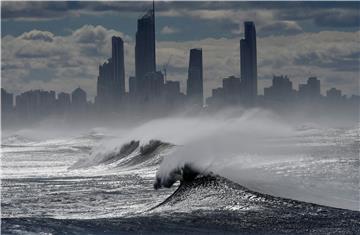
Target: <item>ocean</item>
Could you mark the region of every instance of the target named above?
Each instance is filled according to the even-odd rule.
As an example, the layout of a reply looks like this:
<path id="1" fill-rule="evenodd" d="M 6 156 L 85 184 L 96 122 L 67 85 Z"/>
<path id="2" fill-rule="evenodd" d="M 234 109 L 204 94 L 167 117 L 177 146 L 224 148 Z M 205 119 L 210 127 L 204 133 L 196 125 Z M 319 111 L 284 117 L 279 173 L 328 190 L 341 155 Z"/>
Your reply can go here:
<path id="1" fill-rule="evenodd" d="M 53 129 L 44 131 L 34 128 L 3 132 L 1 154 L 2 183 L 1 194 L 2 234 L 240 234 L 354 234 L 360 231 L 359 184 L 359 124 L 342 127 L 329 127 L 311 123 L 285 124 L 255 112 L 234 118 L 223 117 L 199 118 L 169 118 L 153 120 L 131 128 L 114 128 L 98 127 L 69 132 Z M 190 166 L 197 173 L 192 177 L 187 177 L 185 166 Z"/>

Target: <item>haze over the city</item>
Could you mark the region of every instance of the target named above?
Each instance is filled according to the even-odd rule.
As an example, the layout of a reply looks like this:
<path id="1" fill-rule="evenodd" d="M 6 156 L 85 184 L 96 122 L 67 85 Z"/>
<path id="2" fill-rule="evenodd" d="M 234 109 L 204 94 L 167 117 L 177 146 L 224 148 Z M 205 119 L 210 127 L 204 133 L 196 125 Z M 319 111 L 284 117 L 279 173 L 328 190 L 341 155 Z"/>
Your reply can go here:
<path id="1" fill-rule="evenodd" d="M 360 52 L 359 35 L 359 2 L 266 2 L 156 2 L 156 64 L 159 71 L 167 64 L 167 79 L 180 82 L 181 90 L 185 93 L 190 49 L 199 47 L 203 49 L 204 98 L 209 97 L 212 89 L 221 86 L 223 78 L 233 75 L 240 76 L 239 40 L 244 37 L 243 21 L 252 21 L 256 24 L 257 38 L 258 94 L 263 94 L 263 89 L 270 86 L 273 75 L 287 75 L 295 88 L 313 75 L 321 81 L 321 92 L 324 96 L 327 90 L 333 87 L 341 89 L 343 93 L 350 96 L 359 93 L 359 56 Z M 32 89 L 40 89 L 70 92 L 79 86 L 88 92 L 88 98 L 93 100 L 96 95 L 96 84 L 98 73 L 98 66 L 106 61 L 111 53 L 111 36 L 120 36 L 124 41 L 125 77 L 127 91 L 129 77 L 135 75 L 135 36 L 137 21 L 151 6 L 150 2 L 2 2 L 2 87 L 8 91 L 17 94 Z"/>

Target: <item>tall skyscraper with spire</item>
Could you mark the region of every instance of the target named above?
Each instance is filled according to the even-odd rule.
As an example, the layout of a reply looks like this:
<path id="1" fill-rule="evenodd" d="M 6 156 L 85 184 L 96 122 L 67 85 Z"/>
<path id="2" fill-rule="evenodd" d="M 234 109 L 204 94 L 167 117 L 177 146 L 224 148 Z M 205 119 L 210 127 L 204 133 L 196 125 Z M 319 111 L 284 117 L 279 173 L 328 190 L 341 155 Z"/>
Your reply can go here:
<path id="1" fill-rule="evenodd" d="M 257 94 L 257 60 L 256 37 L 256 32 L 254 23 L 249 21 L 244 23 L 244 28 L 245 38 L 240 40 L 240 64 L 241 78 L 243 86 L 242 94 L 245 101 L 251 104 L 253 104 L 256 98 Z"/>
<path id="2" fill-rule="evenodd" d="M 135 48 L 135 69 L 136 85 L 138 92 L 142 93 L 144 86 L 144 81 L 147 73 L 152 73 L 156 72 L 156 63 L 155 40 L 155 14 L 154 1 L 153 6 L 151 10 L 150 10 L 143 16 L 137 21 L 136 43 Z"/>
<path id="3" fill-rule="evenodd" d="M 190 102 L 194 104 L 198 105 L 202 107 L 203 103 L 203 68 L 202 53 L 202 49 L 200 48 L 195 48 L 190 50 L 190 55 L 188 72 L 187 89 L 187 95 Z"/>

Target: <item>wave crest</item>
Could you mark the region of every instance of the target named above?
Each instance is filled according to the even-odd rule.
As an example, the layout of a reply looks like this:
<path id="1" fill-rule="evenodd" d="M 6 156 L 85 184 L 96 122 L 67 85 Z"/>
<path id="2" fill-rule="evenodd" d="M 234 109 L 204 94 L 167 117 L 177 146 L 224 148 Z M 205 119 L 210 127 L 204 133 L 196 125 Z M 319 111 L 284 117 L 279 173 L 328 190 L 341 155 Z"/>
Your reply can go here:
<path id="1" fill-rule="evenodd" d="M 156 176 L 156 179 L 154 184 L 154 188 L 157 189 L 164 187 L 169 188 L 176 182 L 179 181 L 182 183 L 185 182 L 189 182 L 193 181 L 196 177 L 204 173 L 194 166 L 190 164 L 187 163 L 182 166 L 174 169 L 165 177 L 161 177 L 158 173 Z"/>
<path id="2" fill-rule="evenodd" d="M 147 144 L 141 145 L 139 140 L 133 140 L 124 144 L 119 147 L 105 153 L 98 153 L 93 155 L 89 158 L 81 159 L 71 166 L 70 169 L 85 168 L 93 167 L 101 165 L 111 165 L 115 167 L 126 166 L 136 166 L 141 164 L 152 165 L 156 165 L 160 163 L 161 159 L 160 155 L 165 149 L 169 148 L 174 145 L 163 142 L 159 140 L 150 140 Z"/>

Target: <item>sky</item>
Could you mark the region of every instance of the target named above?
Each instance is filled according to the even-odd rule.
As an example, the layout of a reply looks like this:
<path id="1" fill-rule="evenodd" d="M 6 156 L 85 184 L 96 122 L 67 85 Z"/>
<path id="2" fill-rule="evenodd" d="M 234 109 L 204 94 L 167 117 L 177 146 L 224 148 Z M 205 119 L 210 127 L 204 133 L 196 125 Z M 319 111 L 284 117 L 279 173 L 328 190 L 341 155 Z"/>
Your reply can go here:
<path id="1" fill-rule="evenodd" d="M 270 86 L 273 75 L 287 75 L 293 83 L 293 88 L 298 90 L 298 84 L 306 82 L 308 77 L 315 76 L 321 80 L 321 91 L 324 95 L 328 89 L 334 87 L 341 89 L 345 95 L 359 94 L 360 38 L 360 2 L 354 2 L 196 2 L 179 2 L 163 1 L 155 3 L 156 13 L 156 49 L 157 69 L 162 71 L 167 64 L 167 79 L 180 81 L 182 91 L 186 92 L 187 69 L 190 48 L 203 48 L 204 84 L 205 97 L 211 96 L 211 89 L 221 86 L 223 78 L 233 75 L 240 76 L 239 41 L 243 36 L 243 21 L 255 21 L 257 35 L 258 75 L 258 93 L 263 95 L 263 88 Z M 1 1 L 1 86 L 11 92 L 17 94 L 30 89 L 40 89 L 70 92 L 80 86 L 86 90 L 90 99 L 96 97 L 96 84 L 99 65 L 111 56 L 111 37 L 115 35 L 123 38 L 125 45 L 125 57 L 126 85 L 129 77 L 134 75 L 135 67 L 134 55 L 136 26 L 138 19 L 152 6 L 152 2 L 32 2 L 13 2 Z"/>

